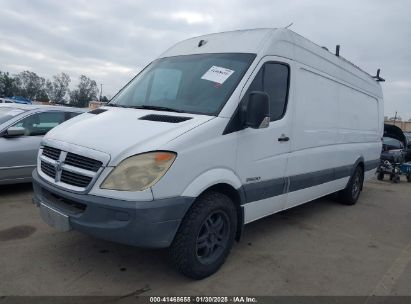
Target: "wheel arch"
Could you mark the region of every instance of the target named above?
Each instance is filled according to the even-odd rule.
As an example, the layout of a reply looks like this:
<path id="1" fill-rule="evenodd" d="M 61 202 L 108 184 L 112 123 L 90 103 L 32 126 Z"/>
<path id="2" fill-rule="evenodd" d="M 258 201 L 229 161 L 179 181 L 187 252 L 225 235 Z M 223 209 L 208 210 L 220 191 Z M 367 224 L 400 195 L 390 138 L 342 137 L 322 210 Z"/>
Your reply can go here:
<path id="1" fill-rule="evenodd" d="M 234 172 L 225 168 L 215 168 L 203 173 L 193 180 L 188 187 L 187 186 L 182 195 L 197 198 L 208 191 L 213 191 L 221 193 L 229 197 L 233 202 L 237 211 L 237 218 L 238 222 L 236 234 L 236 241 L 240 240 L 243 231 L 244 223 L 244 210 L 242 206 L 245 201 L 245 194 L 240 180 Z M 193 203 L 194 205 L 196 200 L 195 199 Z"/>
<path id="2" fill-rule="evenodd" d="M 361 157 L 358 157 L 353 166 L 351 172 L 350 180 L 347 182 L 347 186 L 348 185 L 357 167 L 360 166 L 362 170 L 362 176 L 364 180 L 365 168 L 365 162 L 363 156 L 359 156 Z M 361 185 L 361 191 L 363 186 L 364 185 Z"/>
<path id="3" fill-rule="evenodd" d="M 220 183 L 212 186 L 206 189 L 201 195 L 209 191 L 217 192 L 225 195 L 231 199 L 234 204 L 236 208 L 237 214 L 237 227 L 235 240 L 240 241 L 244 228 L 244 210 L 243 205 L 245 201 L 245 196 L 244 192 L 242 188 L 238 189 L 233 188 L 230 184 Z"/>

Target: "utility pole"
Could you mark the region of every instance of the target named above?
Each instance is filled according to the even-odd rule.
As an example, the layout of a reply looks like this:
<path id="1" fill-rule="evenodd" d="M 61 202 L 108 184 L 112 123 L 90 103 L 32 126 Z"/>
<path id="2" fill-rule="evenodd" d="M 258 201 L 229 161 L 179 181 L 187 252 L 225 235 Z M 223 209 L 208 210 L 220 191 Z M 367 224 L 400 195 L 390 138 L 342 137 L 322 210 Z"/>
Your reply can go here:
<path id="1" fill-rule="evenodd" d="M 394 121 L 394 125 L 396 125 L 397 111 L 395 112 Z"/>
<path id="2" fill-rule="evenodd" d="M 101 85 L 100 94 L 100 98 L 99 100 L 101 103 L 102 99 L 102 89 L 103 85 L 101 82 L 100 87 Z"/>

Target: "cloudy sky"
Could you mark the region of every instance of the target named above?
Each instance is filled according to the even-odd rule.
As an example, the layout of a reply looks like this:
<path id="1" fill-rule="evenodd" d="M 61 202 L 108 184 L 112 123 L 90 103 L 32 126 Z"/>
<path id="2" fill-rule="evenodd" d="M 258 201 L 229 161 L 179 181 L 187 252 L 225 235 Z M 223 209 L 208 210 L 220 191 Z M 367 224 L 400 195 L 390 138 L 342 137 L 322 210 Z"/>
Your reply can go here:
<path id="1" fill-rule="evenodd" d="M 396 110 L 402 118 L 411 118 L 411 0 L 350 0 L 340 1 L 324 0 L 250 1 L 220 0 L 194 1 L 186 0 L 159 1 L 117 0 L 113 1 L 91 0 L 84 1 L 74 0 L 0 0 L 0 70 L 15 73 L 25 70 L 31 70 L 46 78 L 61 72 L 68 72 L 74 85 L 79 75 L 84 74 L 103 84 L 103 94 L 113 95 L 143 67 L 170 46 L 180 40 L 207 33 L 238 29 L 265 27 L 283 27 L 293 22 L 291 29 L 315 42 L 332 50 L 340 43 L 342 55 L 355 63 L 371 74 L 381 67 L 383 77 L 388 80 L 383 85 L 386 115 L 392 115 Z"/>

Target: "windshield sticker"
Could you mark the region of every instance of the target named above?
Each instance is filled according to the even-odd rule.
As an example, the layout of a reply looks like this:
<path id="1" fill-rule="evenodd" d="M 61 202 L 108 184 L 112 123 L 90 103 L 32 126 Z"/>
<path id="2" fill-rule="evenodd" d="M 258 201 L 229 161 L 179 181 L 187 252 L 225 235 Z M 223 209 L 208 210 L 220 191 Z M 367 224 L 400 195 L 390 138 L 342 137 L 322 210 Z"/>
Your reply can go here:
<path id="1" fill-rule="evenodd" d="M 24 112 L 24 110 L 23 110 L 16 109 L 12 110 L 6 113 L 7 115 L 12 116 L 13 116 L 13 117 L 18 115 Z"/>
<path id="2" fill-rule="evenodd" d="M 201 78 L 202 79 L 211 81 L 220 84 L 220 85 L 224 83 L 234 72 L 233 70 L 228 69 L 216 66 L 212 66 Z"/>

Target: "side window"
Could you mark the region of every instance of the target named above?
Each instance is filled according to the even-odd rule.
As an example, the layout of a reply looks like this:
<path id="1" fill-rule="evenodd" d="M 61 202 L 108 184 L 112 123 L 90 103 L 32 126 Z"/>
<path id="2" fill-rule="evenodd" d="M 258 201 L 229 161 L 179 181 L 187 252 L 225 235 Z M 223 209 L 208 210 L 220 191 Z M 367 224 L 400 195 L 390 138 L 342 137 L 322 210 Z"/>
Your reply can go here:
<path id="1" fill-rule="evenodd" d="M 53 128 L 65 121 L 65 112 L 55 112 L 51 111 L 53 112 L 48 112 L 38 113 L 31 115 L 23 119 L 14 125 L 14 127 L 21 127 L 25 128 L 25 135 L 28 136 L 44 135 Z"/>
<path id="2" fill-rule="evenodd" d="M 288 65 L 280 63 L 271 63 L 269 62 L 264 64 L 254 79 L 252 83 L 248 89 L 247 93 L 253 91 L 264 91 L 269 95 L 270 99 L 270 103 L 271 121 L 279 120 L 284 114 L 286 110 L 287 101 L 288 97 L 289 75 L 289 69 Z"/>

